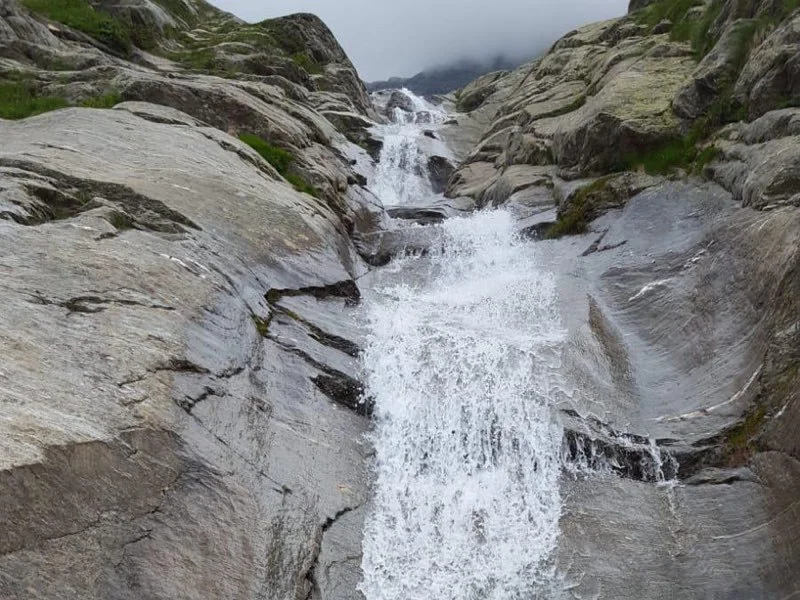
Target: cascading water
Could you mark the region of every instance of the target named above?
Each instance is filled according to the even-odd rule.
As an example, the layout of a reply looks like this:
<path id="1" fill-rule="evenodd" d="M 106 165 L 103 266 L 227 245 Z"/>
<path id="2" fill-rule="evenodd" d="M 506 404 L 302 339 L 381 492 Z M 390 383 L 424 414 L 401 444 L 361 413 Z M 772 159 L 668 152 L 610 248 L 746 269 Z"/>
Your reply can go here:
<path id="1" fill-rule="evenodd" d="M 559 355 L 563 335 L 556 306 L 554 280 L 537 265 L 535 246 L 516 237 L 513 216 L 502 210 L 449 221 L 438 227 L 439 242 L 428 256 L 401 258 L 377 274 L 366 288 L 364 303 L 371 327 L 364 359 L 368 390 L 375 402 L 375 481 L 371 509 L 365 525 L 362 590 L 368 600 L 507 600 L 535 598 L 547 585 L 550 557 L 556 545 L 560 507 L 559 483 L 562 430 L 552 421 L 551 408 L 559 392 Z"/>
<path id="2" fill-rule="evenodd" d="M 396 107 L 390 112 L 391 123 L 380 127 L 383 145 L 372 190 L 380 198 L 386 206 L 400 206 L 429 197 L 432 193 L 428 178 L 427 167 L 420 149 L 420 141 L 423 135 L 423 125 L 433 131 L 445 121 L 447 116 L 445 112 L 407 90 L 403 90 L 404 95 L 410 100 L 414 110 L 409 111 Z"/>

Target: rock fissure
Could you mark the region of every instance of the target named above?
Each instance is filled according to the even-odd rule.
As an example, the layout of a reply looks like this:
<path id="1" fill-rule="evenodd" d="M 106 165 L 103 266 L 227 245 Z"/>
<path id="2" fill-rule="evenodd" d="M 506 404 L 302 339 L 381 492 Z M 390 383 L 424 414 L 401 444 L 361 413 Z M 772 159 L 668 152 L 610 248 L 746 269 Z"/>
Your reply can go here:
<path id="1" fill-rule="evenodd" d="M 292 289 L 270 289 L 265 296 L 270 305 L 276 305 L 282 297 L 303 296 L 312 296 L 318 299 L 322 300 L 333 297 L 338 298 L 343 298 L 352 304 L 357 304 L 361 297 L 360 291 L 354 280 L 349 279 L 326 285 Z"/>
<path id="2" fill-rule="evenodd" d="M 315 542 L 308 565 L 308 568 L 305 575 L 308 591 L 306 600 L 310 600 L 313 596 L 314 592 L 319 592 L 319 583 L 317 580 L 315 572 L 318 566 L 324 540 L 324 537 L 329 530 L 339 519 L 352 512 L 362 507 L 363 503 L 353 506 L 349 506 L 339 510 L 336 514 L 330 517 L 326 518 L 325 522 L 319 525 L 315 537 Z M 326 572 L 328 572 L 333 563 L 326 566 Z M 345 562 L 348 559 L 341 559 L 339 563 Z"/>
<path id="3" fill-rule="evenodd" d="M 49 298 L 37 293 L 33 295 L 34 303 L 45 305 L 52 305 L 61 307 L 67 309 L 68 313 L 85 313 L 90 314 L 102 312 L 107 309 L 106 305 L 135 306 L 145 308 L 169 311 L 175 311 L 174 307 L 157 303 L 149 304 L 139 301 L 120 298 L 107 298 L 91 295 L 84 295 L 72 297 L 66 300 L 60 300 Z"/>
<path id="4" fill-rule="evenodd" d="M 331 400 L 363 416 L 371 416 L 373 409 L 373 400 L 364 397 L 364 387 L 363 383 L 344 373 L 321 363 L 302 350 L 293 346 L 269 334 L 268 338 L 274 342 L 285 351 L 297 356 L 322 373 L 311 379 L 317 388 Z"/>
<path id="5" fill-rule="evenodd" d="M 185 228 L 200 230 L 200 226 L 185 216 L 160 201 L 138 193 L 129 187 L 114 183 L 78 178 L 26 160 L 4 158 L 0 158 L 0 167 L 15 169 L 19 171 L 16 177 L 23 177 L 25 171 L 47 179 L 46 183 L 40 180 L 27 184 L 30 189 L 50 212 L 48 215 L 12 216 L 14 220 L 26 225 L 37 225 L 53 220 L 70 218 L 98 206 L 95 199 L 100 198 L 123 207 L 128 211 L 137 215 L 135 222 L 145 229 L 165 233 L 187 233 Z"/>

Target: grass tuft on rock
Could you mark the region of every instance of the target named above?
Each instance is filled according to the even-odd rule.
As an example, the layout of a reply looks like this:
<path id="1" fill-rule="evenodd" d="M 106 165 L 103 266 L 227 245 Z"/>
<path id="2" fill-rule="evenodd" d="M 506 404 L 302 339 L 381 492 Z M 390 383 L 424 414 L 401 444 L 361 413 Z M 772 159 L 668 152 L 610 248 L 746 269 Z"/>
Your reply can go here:
<path id="1" fill-rule="evenodd" d="M 14 120 L 21 119 L 69 106 L 69 102 L 64 97 L 48 95 L 38 95 L 31 80 L 21 78 L 13 80 L 0 80 L 0 118 Z"/>
<path id="2" fill-rule="evenodd" d="M 270 164 L 275 168 L 277 172 L 289 182 L 296 190 L 310 195 L 315 197 L 319 197 L 319 193 L 317 189 L 295 173 L 290 172 L 290 167 L 296 158 L 289 152 L 268 142 L 261 137 L 251 134 L 240 134 L 240 140 L 250 146 Z"/>
<path id="3" fill-rule="evenodd" d="M 251 147 L 279 172 L 284 177 L 287 173 L 289 167 L 294 160 L 294 156 L 289 152 L 281 148 L 271 144 L 262 138 L 252 134 L 240 134 L 239 139 Z"/>
<path id="4" fill-rule="evenodd" d="M 45 17 L 87 34 L 102 43 L 113 49 L 127 54 L 131 48 L 131 31 L 129 25 L 100 10 L 96 9 L 85 0 L 22 0 L 22 4 L 28 9 Z"/>
<path id="5" fill-rule="evenodd" d="M 134 223 L 131 217 L 127 214 L 121 211 L 114 211 L 109 214 L 108 219 L 109 223 L 119 231 L 129 230 L 134 228 Z"/>
<path id="6" fill-rule="evenodd" d="M 294 62 L 308 73 L 311 74 L 323 74 L 323 69 L 311 55 L 307 51 L 302 52 L 294 53 L 291 57 Z"/>
<path id="7" fill-rule="evenodd" d="M 725 443 L 725 448 L 728 458 L 729 464 L 733 466 L 745 463 L 747 459 L 757 448 L 756 438 L 760 432 L 765 421 L 767 410 L 765 406 L 759 405 L 749 413 L 742 421 L 727 432 Z"/>
<path id="8" fill-rule="evenodd" d="M 686 137 L 670 140 L 644 154 L 623 157 L 620 170 L 634 170 L 641 167 L 650 175 L 665 175 L 677 169 L 682 169 L 689 172 L 701 173 L 705 166 L 716 158 L 720 152 L 713 145 L 709 146 L 705 143 L 724 125 L 746 119 L 747 108 L 735 102 L 729 92 L 725 92 L 710 106 L 705 115 L 695 120 Z"/>
<path id="9" fill-rule="evenodd" d="M 269 333 L 269 328 L 271 321 L 271 317 L 265 319 L 253 314 L 252 317 L 254 323 L 257 331 L 259 335 L 263 337 L 267 337 Z"/>
<path id="10" fill-rule="evenodd" d="M 122 95 L 118 91 L 113 91 L 106 94 L 88 98 L 80 102 L 79 106 L 86 108 L 108 109 L 112 108 L 123 101 Z"/>
<path id="11" fill-rule="evenodd" d="M 593 198 L 607 191 L 609 181 L 615 176 L 611 175 L 600 178 L 588 185 L 578 190 L 570 201 L 566 211 L 560 214 L 557 221 L 544 233 L 544 239 L 556 239 L 568 235 L 578 235 L 588 232 L 588 223 L 592 220 L 593 204 Z"/>

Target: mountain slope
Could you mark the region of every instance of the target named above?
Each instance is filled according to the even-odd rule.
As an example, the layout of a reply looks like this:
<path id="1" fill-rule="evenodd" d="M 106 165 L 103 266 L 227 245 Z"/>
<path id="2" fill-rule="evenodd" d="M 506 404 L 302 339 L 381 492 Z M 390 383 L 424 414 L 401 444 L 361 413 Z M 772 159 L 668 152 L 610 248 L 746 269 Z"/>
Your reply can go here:
<path id="1" fill-rule="evenodd" d="M 295 598 L 356 592 L 361 509 L 367 489 L 359 439 L 367 427 L 352 349 L 360 343 L 349 306 L 359 297 L 355 282 L 372 253 L 367 240 L 385 218 L 380 202 L 360 184 L 369 157 L 326 118 L 345 124 L 347 135 L 363 134 L 373 109 L 349 59 L 317 18 L 300 14 L 251 26 L 196 0 L 38 1 L 0 0 L 0 298 L 7 309 L 0 321 L 3 366 L 0 375 L 0 530 L 0 598 Z"/>

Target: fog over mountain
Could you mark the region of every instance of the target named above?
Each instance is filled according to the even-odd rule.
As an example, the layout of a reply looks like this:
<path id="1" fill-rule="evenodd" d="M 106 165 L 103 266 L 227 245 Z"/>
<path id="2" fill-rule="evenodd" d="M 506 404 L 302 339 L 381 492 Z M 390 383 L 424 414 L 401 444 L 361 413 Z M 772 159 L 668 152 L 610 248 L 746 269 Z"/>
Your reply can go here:
<path id="1" fill-rule="evenodd" d="M 499 55 L 517 58 L 531 56 L 569 30 L 583 24 L 623 14 L 627 7 L 627 0 L 496 0 L 492 2 L 467 4 L 460 0 L 407 0 L 403 3 L 384 0 L 273 0 L 268 3 L 258 0 L 210 0 L 217 6 L 251 22 L 296 12 L 311 12 L 318 15 L 328 24 L 355 64 L 362 78 L 368 81 L 384 79 L 394 76 L 410 76 L 424 69 L 464 59 L 486 59 Z"/>

